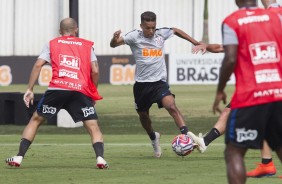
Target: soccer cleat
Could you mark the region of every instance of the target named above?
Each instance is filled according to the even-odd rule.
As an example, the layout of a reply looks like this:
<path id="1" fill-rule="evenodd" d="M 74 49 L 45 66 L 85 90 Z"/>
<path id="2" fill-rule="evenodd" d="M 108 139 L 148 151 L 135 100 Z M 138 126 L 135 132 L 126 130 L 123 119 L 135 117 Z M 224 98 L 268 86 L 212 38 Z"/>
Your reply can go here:
<path id="1" fill-rule="evenodd" d="M 191 132 L 189 131 L 187 134 L 188 136 L 192 138 L 194 142 L 198 145 L 197 148 L 198 149 L 200 153 L 204 153 L 206 151 L 207 147 L 205 144 L 204 140 L 201 133 L 199 133 L 199 136 L 197 136 Z"/>
<path id="2" fill-rule="evenodd" d="M 271 162 L 267 164 L 257 163 L 257 167 L 253 170 L 246 173 L 247 177 L 253 177 L 257 178 L 267 176 L 271 176 L 276 174 L 276 169 L 273 162 L 271 160 Z"/>
<path id="3" fill-rule="evenodd" d="M 157 132 L 155 132 L 156 137 L 155 140 L 152 140 L 152 144 L 154 151 L 154 156 L 158 158 L 161 157 L 162 152 L 161 149 L 159 139 L 160 141 L 160 134 Z"/>
<path id="4" fill-rule="evenodd" d="M 21 167 L 20 166 L 23 159 L 23 157 L 21 156 L 13 156 L 15 157 L 8 158 L 6 159 L 6 163 L 11 166 Z"/>
<path id="5" fill-rule="evenodd" d="M 108 169 L 109 167 L 107 163 L 104 159 L 105 158 L 103 158 L 100 156 L 97 157 L 97 162 L 96 167 L 99 169 Z"/>

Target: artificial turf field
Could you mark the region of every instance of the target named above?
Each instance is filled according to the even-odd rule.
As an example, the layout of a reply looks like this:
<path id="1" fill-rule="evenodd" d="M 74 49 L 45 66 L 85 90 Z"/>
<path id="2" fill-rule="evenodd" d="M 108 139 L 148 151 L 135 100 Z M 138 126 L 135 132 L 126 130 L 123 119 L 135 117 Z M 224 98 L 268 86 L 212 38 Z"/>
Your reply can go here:
<path id="1" fill-rule="evenodd" d="M 142 129 L 133 105 L 132 86 L 121 86 L 99 85 L 99 92 L 104 96 L 104 100 L 98 102 L 96 106 L 100 121 L 100 126 L 104 134 L 105 146 L 105 157 L 111 168 L 107 170 L 95 170 L 96 162 L 92 147 L 90 143 L 90 139 L 83 127 L 75 128 L 59 128 L 53 125 L 46 124 L 41 127 L 35 140 L 27 154 L 20 168 L 12 168 L 5 165 L 4 161 L 6 157 L 12 156 L 17 153 L 19 140 L 24 126 L 6 125 L 0 125 L 0 158 L 3 162 L 0 168 L 0 183 L 66 183 L 70 184 L 105 183 L 136 183 L 140 184 L 163 183 L 219 184 L 227 184 L 225 165 L 223 154 L 224 146 L 223 136 L 219 138 L 212 143 L 203 155 L 195 151 L 188 156 L 183 158 L 176 155 L 172 152 L 170 144 L 174 136 L 179 133 L 172 119 L 164 109 L 159 110 L 155 104 L 150 112 L 155 130 L 162 134 L 161 143 L 164 152 L 161 158 L 154 158 L 149 139 Z M 211 108 L 215 93 L 215 86 L 171 86 L 172 92 L 176 94 L 176 104 L 183 114 L 190 130 L 195 133 L 206 132 L 212 127 L 219 115 L 212 115 Z M 274 161 L 277 168 L 277 175 L 272 177 L 256 179 L 248 179 L 246 183 L 261 184 L 267 183 L 273 184 L 282 182 L 278 177 L 282 173 L 281 164 L 273 154 Z M 255 150 L 249 150 L 245 158 L 247 170 L 255 168 L 255 162 L 260 162 L 260 152 Z M 26 85 L 13 85 L 6 87 L 1 87 L 1 92 L 24 92 Z M 35 92 L 41 93 L 45 91 L 46 87 L 35 87 Z M 230 100 L 233 86 L 228 86 L 226 91 Z"/>

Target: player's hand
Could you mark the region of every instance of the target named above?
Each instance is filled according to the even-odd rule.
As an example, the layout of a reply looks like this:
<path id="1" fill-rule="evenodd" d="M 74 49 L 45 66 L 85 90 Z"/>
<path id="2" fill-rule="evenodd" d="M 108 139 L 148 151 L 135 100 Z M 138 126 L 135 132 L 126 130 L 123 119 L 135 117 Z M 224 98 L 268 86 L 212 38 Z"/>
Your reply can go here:
<path id="1" fill-rule="evenodd" d="M 33 91 L 29 89 L 28 88 L 24 95 L 23 99 L 26 106 L 29 108 L 30 103 L 32 105 L 33 105 L 34 95 Z"/>
<path id="2" fill-rule="evenodd" d="M 213 113 L 216 114 L 216 112 L 221 113 L 222 111 L 219 107 L 220 101 L 223 101 L 224 104 L 226 104 L 226 95 L 224 91 L 218 91 L 215 98 L 213 106 Z"/>
<path id="3" fill-rule="evenodd" d="M 113 37 L 113 39 L 117 40 L 120 36 L 121 34 L 121 30 L 117 30 L 119 31 L 114 32 Z"/>
<path id="4" fill-rule="evenodd" d="M 206 53 L 207 49 L 206 51 L 207 47 L 207 44 L 206 44 L 202 42 L 200 42 L 200 45 L 197 45 L 192 48 L 192 53 L 195 54 L 197 54 L 200 50 L 202 53 L 202 54 Z"/>

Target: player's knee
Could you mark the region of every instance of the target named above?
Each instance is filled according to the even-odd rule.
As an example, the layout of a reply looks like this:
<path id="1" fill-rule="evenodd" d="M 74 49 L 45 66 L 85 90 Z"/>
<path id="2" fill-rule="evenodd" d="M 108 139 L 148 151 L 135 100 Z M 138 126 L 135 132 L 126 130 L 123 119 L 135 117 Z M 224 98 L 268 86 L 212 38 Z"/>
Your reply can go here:
<path id="1" fill-rule="evenodd" d="M 177 112 L 178 110 L 175 104 L 176 103 L 169 103 L 171 104 L 167 104 L 164 106 L 167 111 L 172 112 Z"/>
<path id="2" fill-rule="evenodd" d="M 87 121 L 83 121 L 84 125 L 89 131 L 94 132 L 100 131 L 98 124 L 99 123 L 95 120 L 85 120 Z"/>
<path id="3" fill-rule="evenodd" d="M 36 112 L 35 111 L 32 117 L 31 116 L 30 122 L 36 123 L 36 124 L 40 125 L 44 122 L 45 118 L 41 116 Z"/>
<path id="4" fill-rule="evenodd" d="M 142 122 L 142 120 L 146 120 L 149 119 L 149 114 L 146 112 L 138 112 L 139 116 L 139 118 Z"/>

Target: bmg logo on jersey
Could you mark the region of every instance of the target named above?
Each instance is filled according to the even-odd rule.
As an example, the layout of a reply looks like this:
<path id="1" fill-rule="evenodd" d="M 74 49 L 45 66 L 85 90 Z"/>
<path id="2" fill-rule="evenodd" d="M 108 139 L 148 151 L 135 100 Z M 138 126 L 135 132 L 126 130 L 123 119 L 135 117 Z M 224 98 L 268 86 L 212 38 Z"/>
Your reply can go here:
<path id="1" fill-rule="evenodd" d="M 60 60 L 60 65 L 71 68 L 79 70 L 80 68 L 80 58 L 72 56 L 65 55 L 61 55 L 60 53 L 59 60 L 60 58 L 59 62 Z"/>
<path id="2" fill-rule="evenodd" d="M 83 114 L 84 112 L 84 117 L 86 117 L 92 114 L 95 114 L 95 110 L 94 107 L 84 107 L 86 108 L 82 108 Z"/>
<path id="3" fill-rule="evenodd" d="M 43 108 L 42 113 L 47 114 L 55 114 L 56 112 L 56 108 L 54 107 L 50 107 L 47 105 L 43 105 Z"/>
<path id="4" fill-rule="evenodd" d="M 236 129 L 237 137 L 237 142 L 241 142 L 250 140 L 254 140 L 256 139 L 258 134 L 257 130 L 245 130 L 245 128 L 239 128 L 241 129 Z"/>
<path id="5" fill-rule="evenodd" d="M 255 65 L 268 63 L 272 63 L 279 62 L 280 60 L 280 53 L 277 46 L 276 42 L 263 42 L 259 43 L 252 44 L 249 46 L 249 50 L 251 55 L 252 63 Z"/>
<path id="6" fill-rule="evenodd" d="M 147 57 L 160 57 L 164 54 L 162 54 L 162 50 L 160 49 L 151 49 L 143 48 L 142 51 L 142 56 Z"/>

